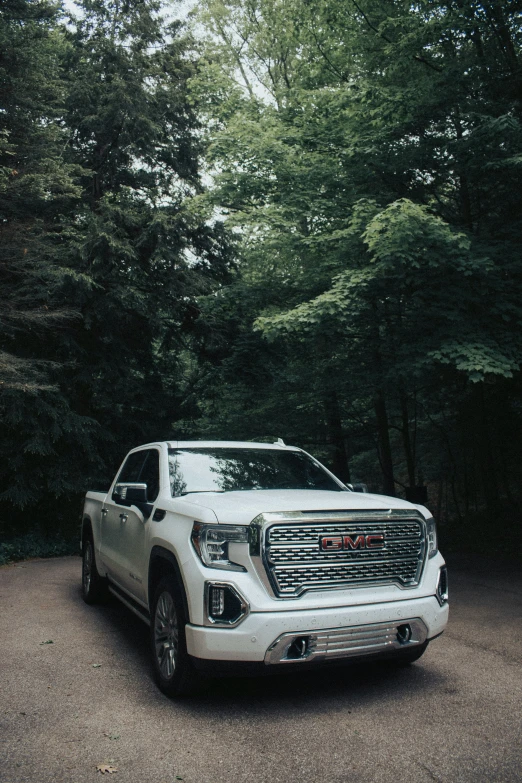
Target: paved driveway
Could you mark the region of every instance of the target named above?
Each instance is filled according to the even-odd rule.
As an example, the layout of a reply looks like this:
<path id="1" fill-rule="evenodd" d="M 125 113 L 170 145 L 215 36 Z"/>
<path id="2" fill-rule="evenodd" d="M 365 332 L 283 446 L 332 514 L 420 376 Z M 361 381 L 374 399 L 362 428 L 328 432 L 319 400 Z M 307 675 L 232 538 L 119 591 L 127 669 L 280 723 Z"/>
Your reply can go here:
<path id="1" fill-rule="evenodd" d="M 215 681 L 203 695 L 178 702 L 170 701 L 155 688 L 149 669 L 146 626 L 116 602 L 103 608 L 85 606 L 79 594 L 80 559 L 70 558 L 36 561 L 0 568 L 0 780 L 4 783 L 34 782 L 81 783 L 102 779 L 96 765 L 107 763 L 119 770 L 109 776 L 113 783 L 208 783 L 297 782 L 358 783 L 432 781 L 481 783 L 522 781 L 522 577 L 518 568 L 493 567 L 480 559 L 451 564 L 451 621 L 446 634 L 432 644 L 420 662 L 406 669 L 346 668 L 296 676 Z"/>

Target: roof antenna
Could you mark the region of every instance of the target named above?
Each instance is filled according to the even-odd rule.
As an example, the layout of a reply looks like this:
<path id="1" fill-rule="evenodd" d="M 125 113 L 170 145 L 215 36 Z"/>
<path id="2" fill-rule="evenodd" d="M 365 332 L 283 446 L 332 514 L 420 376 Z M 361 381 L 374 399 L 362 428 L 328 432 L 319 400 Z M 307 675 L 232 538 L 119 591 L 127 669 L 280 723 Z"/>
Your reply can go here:
<path id="1" fill-rule="evenodd" d="M 286 446 L 286 445 L 283 440 L 284 439 L 278 438 L 276 442 L 275 443 L 280 446 Z"/>

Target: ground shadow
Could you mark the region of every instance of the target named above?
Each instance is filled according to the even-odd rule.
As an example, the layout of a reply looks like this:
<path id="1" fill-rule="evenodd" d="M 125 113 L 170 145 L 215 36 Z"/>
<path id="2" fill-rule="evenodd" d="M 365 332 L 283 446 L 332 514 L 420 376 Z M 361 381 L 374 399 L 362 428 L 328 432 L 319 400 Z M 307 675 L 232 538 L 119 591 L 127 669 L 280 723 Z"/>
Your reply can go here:
<path id="1" fill-rule="evenodd" d="M 331 710 L 336 708 L 345 711 L 348 703 L 354 706 L 377 701 L 395 705 L 405 692 L 410 696 L 440 690 L 447 680 L 439 671 L 423 663 L 399 667 L 383 661 L 372 663 L 349 662 L 342 665 L 323 667 L 315 670 L 260 677 L 214 679 L 208 682 L 197 698 L 191 700 L 191 710 L 195 713 L 218 708 L 223 715 L 232 718 L 234 714 L 255 711 L 260 708 L 264 710 L 283 709 L 293 713 L 297 710 L 310 715 L 323 713 L 325 709 Z"/>
<path id="2" fill-rule="evenodd" d="M 294 714 L 297 709 L 311 715 L 334 709 L 346 711 L 347 707 L 372 703 L 377 700 L 395 705 L 405 692 L 410 695 L 439 692 L 447 685 L 445 676 L 434 666 L 429 663 L 429 649 L 426 658 L 410 666 L 397 666 L 384 661 L 364 664 L 354 662 L 299 672 L 286 670 L 281 674 L 256 677 L 201 677 L 201 686 L 193 696 L 177 700 L 169 700 L 158 690 L 153 692 L 158 701 L 170 703 L 175 711 L 185 711 L 195 716 L 208 714 L 209 710 L 227 719 L 275 710 Z M 73 587 L 70 598 L 85 609 L 86 620 L 97 624 L 114 643 L 119 655 L 123 655 L 128 667 L 143 673 L 143 698 L 150 701 L 152 672 L 150 661 L 148 627 L 135 615 L 116 599 L 111 597 L 106 605 L 92 607 L 84 605 L 79 588 Z M 139 699 L 140 680 L 133 681 Z"/>

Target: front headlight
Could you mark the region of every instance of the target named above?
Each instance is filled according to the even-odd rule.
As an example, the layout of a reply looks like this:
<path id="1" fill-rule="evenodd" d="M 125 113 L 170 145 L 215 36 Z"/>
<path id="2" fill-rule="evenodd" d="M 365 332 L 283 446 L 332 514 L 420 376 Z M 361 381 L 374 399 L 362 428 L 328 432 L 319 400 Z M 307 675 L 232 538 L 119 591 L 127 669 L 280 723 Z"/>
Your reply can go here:
<path id="1" fill-rule="evenodd" d="M 427 547 L 428 549 L 428 558 L 431 558 L 436 555 L 438 550 L 436 525 L 434 517 L 432 517 L 426 520 Z"/>
<path id="2" fill-rule="evenodd" d="M 215 525 L 207 525 L 195 522 L 193 528 L 191 537 L 193 545 L 203 564 L 209 567 L 220 569 L 236 571 L 247 571 L 242 565 L 235 563 L 229 559 L 229 543 L 248 543 L 248 528 L 241 526 Z"/>

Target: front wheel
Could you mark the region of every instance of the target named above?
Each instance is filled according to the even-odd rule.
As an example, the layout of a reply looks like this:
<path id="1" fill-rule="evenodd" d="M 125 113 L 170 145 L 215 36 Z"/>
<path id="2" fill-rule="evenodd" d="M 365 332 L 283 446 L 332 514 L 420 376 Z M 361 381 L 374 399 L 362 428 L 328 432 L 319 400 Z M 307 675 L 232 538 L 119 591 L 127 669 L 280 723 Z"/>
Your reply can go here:
<path id="1" fill-rule="evenodd" d="M 186 649 L 185 630 L 185 615 L 181 598 L 175 579 L 168 575 L 160 581 L 154 595 L 151 614 L 151 645 L 155 678 L 160 689 L 167 695 L 172 697 L 186 695 L 194 690 L 196 674 Z"/>
<path id="2" fill-rule="evenodd" d="M 93 539 L 90 533 L 83 539 L 82 550 L 82 597 L 87 604 L 104 603 L 108 597 L 108 591 L 107 580 L 100 576 L 96 566 Z"/>
<path id="3" fill-rule="evenodd" d="M 400 666 L 403 666 L 411 664 L 418 660 L 425 652 L 428 646 L 428 640 L 422 644 L 414 646 L 409 649 L 401 650 L 397 652 L 396 656 L 393 660 L 393 662 Z"/>

